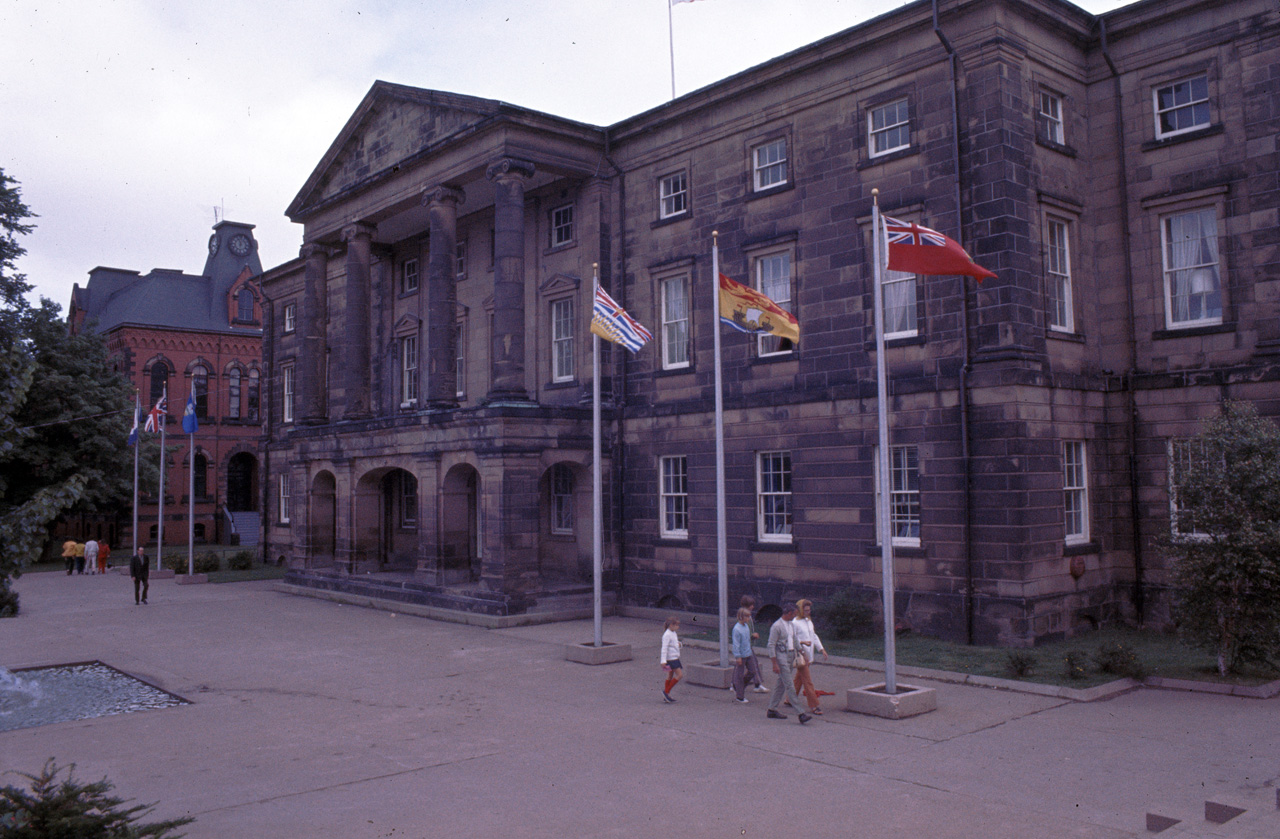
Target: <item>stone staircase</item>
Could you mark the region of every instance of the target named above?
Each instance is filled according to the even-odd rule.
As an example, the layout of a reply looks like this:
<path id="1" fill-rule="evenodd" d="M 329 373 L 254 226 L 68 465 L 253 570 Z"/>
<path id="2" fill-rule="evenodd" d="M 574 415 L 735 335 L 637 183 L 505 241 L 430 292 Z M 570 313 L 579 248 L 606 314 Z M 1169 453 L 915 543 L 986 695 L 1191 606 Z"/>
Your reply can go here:
<path id="1" fill-rule="evenodd" d="M 260 513 L 252 511 L 243 511 L 239 512 L 231 512 L 230 515 L 235 533 L 239 536 L 239 544 L 243 547 L 250 547 L 258 545 L 260 540 Z"/>

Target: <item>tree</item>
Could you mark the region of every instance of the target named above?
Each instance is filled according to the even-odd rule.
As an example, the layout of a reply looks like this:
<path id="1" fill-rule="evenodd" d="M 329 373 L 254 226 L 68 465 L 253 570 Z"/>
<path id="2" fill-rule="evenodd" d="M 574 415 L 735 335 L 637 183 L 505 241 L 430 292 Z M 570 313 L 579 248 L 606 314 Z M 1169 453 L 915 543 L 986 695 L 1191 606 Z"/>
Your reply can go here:
<path id="1" fill-rule="evenodd" d="M 1252 663 L 1280 664 L 1280 428 L 1249 403 L 1227 402 L 1221 415 L 1208 422 L 1196 441 L 1202 455 L 1192 459 L 1177 477 L 1175 488 L 1180 536 L 1169 539 L 1168 546 L 1175 557 L 1176 617 L 1185 641 L 1214 650 L 1221 676 Z"/>

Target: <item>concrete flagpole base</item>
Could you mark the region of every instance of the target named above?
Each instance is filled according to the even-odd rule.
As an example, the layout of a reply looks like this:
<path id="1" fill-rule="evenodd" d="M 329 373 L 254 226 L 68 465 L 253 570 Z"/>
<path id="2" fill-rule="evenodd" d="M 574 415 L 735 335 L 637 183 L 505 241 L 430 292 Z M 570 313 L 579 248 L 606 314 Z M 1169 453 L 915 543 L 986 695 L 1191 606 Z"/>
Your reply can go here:
<path id="1" fill-rule="evenodd" d="M 885 692 L 886 686 L 884 682 L 863 687 L 847 689 L 846 698 L 846 710 L 888 719 L 902 719 L 934 711 L 937 707 L 936 691 L 932 688 L 922 688 L 901 684 L 897 684 L 897 692 L 892 695 Z"/>
<path id="2" fill-rule="evenodd" d="M 565 658 L 569 661 L 591 665 L 598 665 L 614 663 L 631 660 L 633 656 L 631 645 L 605 642 L 597 648 L 592 641 L 580 644 L 569 644 L 565 646 Z"/>

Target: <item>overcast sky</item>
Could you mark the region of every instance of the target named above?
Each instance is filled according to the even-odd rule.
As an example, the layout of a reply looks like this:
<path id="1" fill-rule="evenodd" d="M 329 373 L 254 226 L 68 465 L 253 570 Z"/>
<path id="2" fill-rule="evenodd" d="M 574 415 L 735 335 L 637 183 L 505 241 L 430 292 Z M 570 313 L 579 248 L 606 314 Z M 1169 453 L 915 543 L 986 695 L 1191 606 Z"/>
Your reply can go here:
<path id="1" fill-rule="evenodd" d="M 672 93 L 667 0 L 223 0 L 217 3 L 152 0 L 0 0 L 0 168 L 19 182 L 24 202 L 37 215 L 35 232 L 21 239 L 28 252 L 18 265 L 37 291 L 67 307 L 73 283 L 86 284 L 88 271 L 99 265 L 143 271 L 158 267 L 200 272 L 215 217 L 255 224 L 262 263 L 267 268 L 297 256 L 303 231 L 284 217 L 285 209 L 375 80 L 491 98 L 602 126 L 666 102 Z M 673 7 L 676 92 L 682 94 L 903 5 L 866 0 L 702 0 Z M 1079 5 L 1095 14 L 1123 5 L 1118 0 L 1086 0 Z"/>

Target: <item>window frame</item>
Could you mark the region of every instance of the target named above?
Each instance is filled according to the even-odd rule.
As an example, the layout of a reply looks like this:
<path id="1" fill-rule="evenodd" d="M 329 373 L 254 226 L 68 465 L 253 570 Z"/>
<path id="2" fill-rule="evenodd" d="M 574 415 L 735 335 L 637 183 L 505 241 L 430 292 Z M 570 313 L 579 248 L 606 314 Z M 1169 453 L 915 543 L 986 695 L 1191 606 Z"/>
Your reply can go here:
<path id="1" fill-rule="evenodd" d="M 398 525 L 399 529 L 406 531 L 416 531 L 418 526 L 417 508 L 418 504 L 418 482 L 415 476 L 404 470 L 400 470 L 397 474 L 399 508 Z"/>
<path id="2" fill-rule="evenodd" d="M 1153 114 L 1156 140 L 1163 140 L 1201 130 L 1210 127 L 1212 123 L 1212 101 L 1208 71 L 1196 74 L 1152 87 Z M 1190 110 L 1195 120 L 1198 105 L 1204 105 L 1204 119 L 1189 126 L 1165 130 L 1162 124 L 1165 116 Z M 1171 96 L 1176 97 L 1178 86 L 1187 85 L 1190 97 L 1195 97 L 1194 84 L 1203 80 L 1204 96 L 1200 99 L 1192 98 L 1185 102 L 1174 102 L 1168 107 L 1161 107 L 1161 93 L 1167 90 Z"/>
<path id="3" fill-rule="evenodd" d="M 242 383 L 243 375 L 239 367 L 233 367 L 227 372 L 228 382 L 228 393 L 227 418 L 238 421 L 241 417 Z"/>
<path id="4" fill-rule="evenodd" d="M 688 455 L 664 455 L 659 457 L 659 527 L 661 538 L 687 540 L 689 535 Z"/>
<path id="5" fill-rule="evenodd" d="M 788 138 L 784 136 L 775 136 L 751 147 L 751 155 L 753 192 L 762 192 L 780 188 L 790 183 L 790 172 L 788 150 Z M 780 156 L 762 162 L 762 153 L 769 149 L 781 148 Z M 764 173 L 780 170 L 780 176 L 775 180 L 770 180 L 767 184 L 763 181 Z"/>
<path id="6" fill-rule="evenodd" d="M 209 418 L 209 389 L 208 385 L 210 373 L 207 367 L 200 362 L 191 367 L 190 376 L 190 383 L 191 391 L 194 396 L 195 413 L 198 420 L 205 421 Z"/>
<path id="7" fill-rule="evenodd" d="M 399 294 L 403 296 L 419 292 L 420 286 L 420 263 L 418 257 L 411 257 L 402 261 L 400 268 L 400 279 Z"/>
<path id="8" fill-rule="evenodd" d="M 576 354 L 575 325 L 576 309 L 573 296 L 564 296 L 549 301 L 549 315 L 551 346 L 551 379 L 553 383 L 567 383 L 576 380 Z M 561 316 L 556 313 L 562 307 L 568 307 L 567 316 Z M 562 368 L 562 361 L 567 365 L 567 370 Z"/>
<path id="9" fill-rule="evenodd" d="M 681 169 L 659 178 L 659 220 L 666 220 L 686 215 L 689 211 L 689 182 L 687 169 Z M 680 181 L 678 189 L 668 190 L 668 185 L 678 178 Z"/>
<path id="10" fill-rule="evenodd" d="M 691 287 L 690 276 L 687 271 L 658 278 L 662 340 L 661 349 L 661 362 L 663 370 L 688 369 L 692 364 L 691 341 Z M 683 293 L 684 311 L 682 318 L 673 314 L 670 307 L 668 289 L 674 285 L 680 287 Z M 674 358 L 673 349 L 679 345 L 684 358 Z M 673 333 L 678 333 L 683 328 L 683 335 Z"/>
<path id="11" fill-rule="evenodd" d="M 1044 265 L 1046 281 L 1046 298 L 1049 304 L 1046 314 L 1049 328 L 1054 331 L 1075 333 L 1074 304 L 1074 286 L 1071 255 L 1072 223 L 1069 219 L 1046 213 L 1045 220 Z M 1061 229 L 1061 242 L 1056 244 L 1054 231 Z"/>
<path id="12" fill-rule="evenodd" d="M 549 492 L 550 534 L 561 536 L 572 536 L 575 531 L 574 501 L 575 483 L 572 470 L 565 463 L 555 463 L 551 469 Z"/>
<path id="13" fill-rule="evenodd" d="M 868 108 L 867 115 L 867 128 L 868 156 L 873 159 L 911 148 L 911 130 L 910 97 L 904 96 L 885 103 Z M 883 138 L 900 132 L 905 136 L 904 140 L 895 145 L 878 148 L 877 144 Z M 894 118 L 898 118 L 897 122 L 876 127 L 876 116 L 884 113 L 887 117 L 889 108 L 895 109 Z"/>
<path id="14" fill-rule="evenodd" d="M 242 288 L 236 293 L 236 321 L 243 323 L 249 323 L 255 321 L 255 312 L 256 300 L 252 291 L 248 288 Z"/>
<path id="15" fill-rule="evenodd" d="M 466 397 L 466 318 L 458 318 L 455 322 L 455 395 L 457 399 L 462 400 Z"/>
<path id="16" fill-rule="evenodd" d="M 783 248 L 776 248 L 757 252 L 750 255 L 752 287 L 769 298 L 782 309 L 794 315 L 792 306 L 795 295 L 794 285 L 795 279 L 795 268 L 794 249 L 790 246 Z M 787 291 L 786 300 L 781 299 L 764 288 L 764 266 L 781 256 L 786 260 L 787 276 L 784 284 Z M 795 353 L 794 343 L 783 349 L 782 343 L 785 339 L 769 334 L 756 335 L 756 350 L 758 358 L 771 358 L 784 357 Z"/>
<path id="17" fill-rule="evenodd" d="M 789 544 L 794 543 L 794 506 L 792 453 L 788 450 L 758 452 L 756 458 L 756 523 L 757 539 L 760 543 Z M 783 486 L 773 486 L 773 480 L 766 480 L 775 474 Z M 767 466 L 775 468 L 767 468 L 766 459 L 775 460 Z M 782 522 L 771 521 L 780 517 Z"/>
<path id="18" fill-rule="evenodd" d="M 284 305 L 283 324 L 283 334 L 290 334 L 296 331 L 296 322 L 297 304 L 292 302 Z"/>
<path id="19" fill-rule="evenodd" d="M 890 445 L 890 527 L 893 532 L 891 546 L 905 548 L 919 548 L 922 544 L 922 496 L 920 488 L 921 471 L 918 445 Z M 876 545 L 884 544 L 879 511 L 881 505 L 878 445 L 873 450 L 874 507 L 873 514 L 876 532 Z M 907 535 L 897 535 L 905 527 Z"/>
<path id="20" fill-rule="evenodd" d="M 468 242 L 467 238 L 457 238 L 455 245 L 455 279 L 461 281 L 467 279 L 468 269 L 468 256 L 467 252 Z"/>
<path id="21" fill-rule="evenodd" d="M 1090 541 L 1091 520 L 1089 501 L 1089 486 L 1088 449 L 1087 442 L 1083 440 L 1062 440 L 1062 458 L 1064 543 L 1068 545 L 1084 544 Z"/>
<path id="22" fill-rule="evenodd" d="M 1224 321 L 1225 301 L 1222 256 L 1218 227 L 1220 220 L 1219 207 L 1211 204 L 1191 207 L 1161 214 L 1159 218 L 1162 277 L 1166 328 L 1170 330 L 1192 329 L 1197 327 L 1221 325 Z M 1173 257 L 1172 226 L 1173 220 L 1207 213 L 1212 214 L 1213 222 L 1209 229 L 1212 233 L 1211 246 L 1216 260 L 1182 267 L 1169 267 Z M 1216 315 L 1195 318 L 1177 319 L 1174 292 L 1174 286 L 1179 272 L 1186 272 L 1188 285 L 1195 286 L 1191 275 L 1211 267 L 1215 287 L 1204 292 L 1188 291 L 1188 316 L 1192 297 L 1197 296 L 1201 297 L 1201 311 L 1206 310 L 1215 294 L 1218 302 Z M 1199 241 L 1209 242 L 1207 238 Z"/>
<path id="23" fill-rule="evenodd" d="M 1179 519 L 1184 515 L 1177 500 L 1177 487 L 1180 477 L 1180 471 L 1198 463 L 1207 462 L 1210 456 L 1209 448 L 1203 439 L 1194 437 L 1189 438 L 1169 438 L 1167 444 L 1168 494 L 1170 518 L 1170 536 L 1176 541 L 1208 541 L 1211 537 L 1210 532 L 1198 530 L 1193 524 L 1190 530 L 1182 530 L 1179 526 Z"/>
<path id="24" fill-rule="evenodd" d="M 548 215 L 549 249 L 567 248 L 576 242 L 576 221 L 575 204 L 571 202 L 551 208 Z"/>
<path id="25" fill-rule="evenodd" d="M 1041 87 L 1038 92 L 1037 101 L 1036 119 L 1041 139 L 1050 143 L 1061 146 L 1065 145 L 1064 98 L 1061 94 Z M 1051 111 L 1045 109 L 1050 102 L 1052 106 Z"/>
<path id="26" fill-rule="evenodd" d="M 294 423 L 295 409 L 294 402 L 296 387 L 296 373 L 294 363 L 281 364 L 281 423 Z"/>
<path id="27" fill-rule="evenodd" d="M 399 340 L 400 404 L 401 409 L 415 407 L 418 401 L 420 388 L 419 371 L 418 335 L 414 334 L 401 335 Z"/>
<path id="28" fill-rule="evenodd" d="M 287 473 L 282 473 L 278 476 L 277 503 L 277 524 L 289 524 L 291 521 L 291 489 L 289 481 L 289 477 Z"/>

